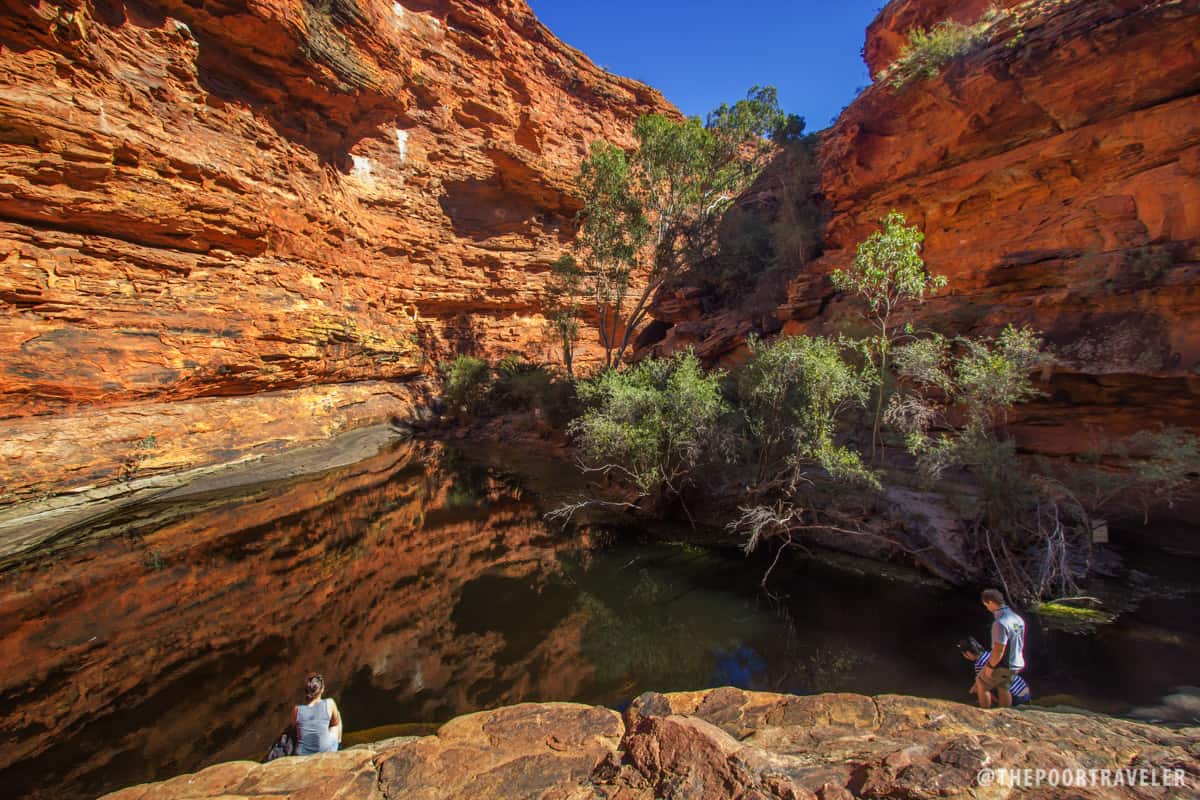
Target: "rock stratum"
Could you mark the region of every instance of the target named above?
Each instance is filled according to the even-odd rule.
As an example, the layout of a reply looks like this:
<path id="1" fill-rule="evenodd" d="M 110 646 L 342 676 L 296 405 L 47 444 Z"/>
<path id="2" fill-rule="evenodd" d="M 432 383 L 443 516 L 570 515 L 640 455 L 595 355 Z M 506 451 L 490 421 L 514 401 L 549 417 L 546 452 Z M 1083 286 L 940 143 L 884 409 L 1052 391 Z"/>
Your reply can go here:
<path id="1" fill-rule="evenodd" d="M 325 438 L 332 432 L 408 414 L 414 404 L 408 383 L 453 351 L 541 355 L 543 334 L 539 305 L 548 269 L 573 235 L 577 203 L 570 191 L 579 162 L 594 139 L 628 143 L 633 120 L 648 112 L 676 113 L 653 89 L 605 72 L 549 33 L 522 0 L 477 3 L 464 0 L 218 0 L 214 2 L 94 0 L 2 0 L 0 12 L 0 472 L 5 488 L 0 504 L 128 478 L 133 464 L 138 475 L 227 461 Z"/>
<path id="2" fill-rule="evenodd" d="M 959 704 L 894 695 L 777 695 L 727 688 L 691 693 L 642 695 L 622 716 L 606 708 L 562 703 L 526 704 L 455 718 L 433 736 L 395 739 L 332 754 L 278 760 L 266 765 L 243 762 L 226 763 L 160 783 L 133 787 L 105 796 L 111 800 L 174 800 L 178 798 L 333 798 L 363 800 L 483 797 L 559 799 L 665 800 L 814 800 L 964 798 L 1183 798 L 1200 796 L 1200 729 L 1175 730 L 1105 718 L 1039 711 L 984 711 Z M 1015 788 L 990 782 L 980 771 L 1027 770 L 1095 772 L 1094 786 Z M 1101 785 L 1103 769 L 1114 775 L 1158 775 L 1159 785 Z"/>
<path id="3" fill-rule="evenodd" d="M 0 506 L 272 453 L 417 410 L 429 401 L 419 379 L 453 352 L 545 354 L 541 301 L 550 265 L 574 235 L 573 174 L 590 141 L 603 138 L 628 145 L 632 120 L 648 111 L 674 112 L 653 89 L 606 73 L 551 36 L 521 0 L 482 4 L 456 0 L 224 0 L 220 1 L 4 0 L 0 29 Z M 873 73 L 885 72 L 911 31 L 948 19 L 982 28 L 982 41 L 930 78 L 898 88 L 883 78 L 864 90 L 820 138 L 814 171 L 783 194 L 809 194 L 822 210 L 819 257 L 806 245 L 751 291 L 762 309 L 724 308 L 693 286 L 662 297 L 639 344 L 665 350 L 692 345 L 713 361 L 737 361 L 749 333 L 827 333 L 853 327 L 856 308 L 827 281 L 888 210 L 900 209 L 926 232 L 925 260 L 951 287 L 920 308 L 918 323 L 953 333 L 990 334 L 1013 322 L 1043 330 L 1059 361 L 1043 378 L 1044 398 L 1022 408 L 1013 430 L 1025 450 L 1066 456 L 1157 423 L 1198 428 L 1200 404 L 1200 0 L 1005 0 L 1000 3 L 893 0 L 870 26 L 863 55 Z"/>
<path id="4" fill-rule="evenodd" d="M 730 307 L 706 307 L 703 287 L 685 288 L 659 304 L 671 328 L 661 346 L 694 345 L 713 360 L 737 361 L 749 332 L 769 333 L 781 323 L 785 333 L 830 333 L 855 325 L 856 301 L 835 294 L 827 274 L 852 262 L 856 247 L 892 208 L 923 229 L 927 267 L 949 278 L 948 289 L 918 309 L 917 324 L 952 334 L 996 334 L 1009 322 L 1042 330 L 1059 358 L 1053 373 L 1042 376 L 1046 398 L 1023 408 L 1014 432 L 1023 448 L 1050 455 L 1085 451 L 1100 435 L 1115 438 L 1158 423 L 1200 429 L 1200 45 L 1200 3 L 1195 0 L 1034 0 L 1023 2 L 893 0 L 870 26 L 863 55 L 874 75 L 894 61 L 910 30 L 950 19 L 966 25 L 986 23 L 984 39 L 973 50 L 947 63 L 936 77 L 896 88 L 883 77 L 865 89 L 819 138 L 816 182 L 788 187 L 791 192 L 813 191 L 824 208 L 822 256 L 781 265 L 791 278 L 772 324 Z"/>

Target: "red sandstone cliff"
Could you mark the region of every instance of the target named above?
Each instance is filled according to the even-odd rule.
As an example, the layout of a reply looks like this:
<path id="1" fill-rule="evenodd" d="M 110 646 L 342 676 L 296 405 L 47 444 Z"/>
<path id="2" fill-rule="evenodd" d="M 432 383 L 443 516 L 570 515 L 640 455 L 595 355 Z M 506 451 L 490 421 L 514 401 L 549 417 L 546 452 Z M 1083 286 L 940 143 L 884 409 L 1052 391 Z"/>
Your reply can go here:
<path id="1" fill-rule="evenodd" d="M 1009 322 L 1043 330 L 1060 359 L 1042 402 L 1026 407 L 1018 434 L 1024 445 L 1045 452 L 1077 452 L 1093 441 L 1085 427 L 1118 436 L 1158 422 L 1200 428 L 1200 2 L 1196 0 L 1035 0 L 999 3 L 896 0 L 885 7 L 870 28 L 864 54 L 874 74 L 889 64 L 913 27 L 927 28 L 944 18 L 975 24 L 994 5 L 987 39 L 978 49 L 947 64 L 938 77 L 897 89 L 880 80 L 866 89 L 820 137 L 816 186 L 825 210 L 824 256 L 809 262 L 791 261 L 786 303 L 776 311 L 786 333 L 837 331 L 857 310 L 854 301 L 835 295 L 827 275 L 851 262 L 857 245 L 890 209 L 899 209 L 926 234 L 924 257 L 931 270 L 949 277 L 949 289 L 920 309 L 921 323 L 951 333 L 995 333 Z M 711 359 L 737 359 L 749 331 L 772 332 L 772 327 L 736 308 L 713 312 L 701 307 L 700 289 L 685 289 L 659 303 L 659 316 L 676 325 L 659 347 L 695 344 Z"/>
<path id="2" fill-rule="evenodd" d="M 592 139 L 626 140 L 637 115 L 670 109 L 656 91 L 602 71 L 548 33 L 522 0 L 477 3 L 464 0 L 221 0 L 214 2 L 91 0 L 54 3 L 2 0 L 0 20 L 0 473 L 8 501 L 39 492 L 112 480 L 131 457 L 146 471 L 192 466 L 284 446 L 408 410 L 409 394 L 395 383 L 418 376 L 429 361 L 460 348 L 541 355 L 541 281 L 571 235 L 576 205 L 569 192 L 577 165 Z M 259 421 L 288 423 L 258 434 Z"/>

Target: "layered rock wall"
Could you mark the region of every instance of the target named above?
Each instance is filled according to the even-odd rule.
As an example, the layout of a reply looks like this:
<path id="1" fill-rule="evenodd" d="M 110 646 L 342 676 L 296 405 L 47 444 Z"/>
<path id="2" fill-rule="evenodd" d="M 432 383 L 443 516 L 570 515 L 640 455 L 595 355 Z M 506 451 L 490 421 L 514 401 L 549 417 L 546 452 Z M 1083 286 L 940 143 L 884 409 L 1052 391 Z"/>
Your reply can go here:
<path id="1" fill-rule="evenodd" d="M 949 289 L 919 309 L 921 323 L 954 333 L 995 333 L 1006 324 L 1029 325 L 1045 333 L 1059 360 L 1045 387 L 1049 397 L 1027 410 L 1018 433 L 1026 447 L 1049 453 L 1079 452 L 1097 438 L 1092 431 L 1115 437 L 1156 423 L 1200 427 L 1200 46 L 1200 3 L 1195 0 L 1096 3 L 1077 0 L 1035 0 L 1014 5 L 997 15 L 982 46 L 945 66 L 939 76 L 898 89 L 879 81 L 862 94 L 823 137 L 821 187 L 832 217 L 825 231 L 826 254 L 792 283 L 784 313 L 787 331 L 830 330 L 854 313 L 852 300 L 834 297 L 825 275 L 852 260 L 855 247 L 890 209 L 899 209 L 926 233 L 924 259 L 931 270 L 949 277 Z M 929 26 L 945 11 L 937 2 L 903 1 L 890 3 L 872 29 L 866 52 L 882 59 L 889 50 L 889 24 Z"/>
<path id="2" fill-rule="evenodd" d="M 936 77 L 896 88 L 885 77 L 868 87 L 819 138 L 820 177 L 813 189 L 824 208 L 823 255 L 814 260 L 784 259 L 780 269 L 791 275 L 784 303 L 775 311 L 785 333 L 863 333 L 862 301 L 836 294 L 827 275 L 852 263 L 856 248 L 891 209 L 899 210 L 925 233 L 924 258 L 931 271 L 948 276 L 949 288 L 916 310 L 917 325 L 952 334 L 994 335 L 1011 323 L 1041 330 L 1058 358 L 1055 368 L 1042 376 L 1043 399 L 1021 406 L 1014 430 L 1023 448 L 1046 454 L 1074 454 L 1159 423 L 1200 430 L 1200 42 L 1200 0 L 1032 0 L 992 3 L 897 0 L 886 5 L 869 29 L 864 55 L 874 75 L 893 62 L 912 28 L 928 29 L 944 18 L 978 27 L 983 39 L 967 53 L 946 63 Z M 658 303 L 665 333 L 657 349 L 694 346 L 709 359 L 729 363 L 743 358 L 748 334 L 770 335 L 780 328 L 730 304 L 714 308 L 704 289 L 682 288 Z M 773 194 L 809 191 L 808 177 L 797 173 L 792 185 Z"/>
<path id="3" fill-rule="evenodd" d="M 275 405 L 303 406 L 329 384 L 410 380 L 452 352 L 543 354 L 540 308 L 544 277 L 572 234 L 577 203 L 569 192 L 579 160 L 597 137 L 624 143 L 638 114 L 671 110 L 653 89 L 607 74 L 549 34 L 522 1 L 408 0 L 279 0 L 34 2 L 5 0 L 0 18 L 0 440 L 15 420 L 42 419 L 36 443 L 0 464 L 9 500 L 105 478 L 58 461 L 60 419 L 85 419 L 83 445 L 111 458 L 107 475 L 117 475 L 125 451 L 152 436 L 168 461 L 194 465 L 255 451 L 255 436 L 231 437 L 223 452 L 184 445 L 188 426 L 204 426 L 210 407 L 181 426 L 149 405 L 209 398 L 276 397 Z M 320 438 L 324 427 L 363 422 L 323 411 L 319 402 L 278 435 L 284 443 Z M 104 409 L 143 407 L 146 424 L 111 436 Z M 63 467 L 32 472 L 30 463 Z"/>

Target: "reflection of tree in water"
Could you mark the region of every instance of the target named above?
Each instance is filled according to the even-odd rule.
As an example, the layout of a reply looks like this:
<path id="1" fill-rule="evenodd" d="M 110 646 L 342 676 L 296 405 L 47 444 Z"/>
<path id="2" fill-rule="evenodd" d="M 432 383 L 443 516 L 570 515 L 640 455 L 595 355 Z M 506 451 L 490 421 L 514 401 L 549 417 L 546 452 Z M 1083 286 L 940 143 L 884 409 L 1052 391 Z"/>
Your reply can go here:
<path id="1" fill-rule="evenodd" d="M 769 657 L 770 666 L 744 653 L 733 652 L 726 657 L 730 675 L 739 678 L 751 677 L 752 685 L 748 686 L 729 681 L 733 685 L 745 688 L 800 694 L 846 691 L 852 691 L 861 669 L 876 660 L 874 654 L 867 649 L 854 647 L 842 641 L 824 642 L 803 641 L 798 633 L 798 627 L 786 603 L 771 598 L 773 616 L 781 622 L 775 643 L 779 649 Z"/>
<path id="2" fill-rule="evenodd" d="M 517 479 L 512 475 L 494 470 L 483 464 L 472 460 L 459 451 L 447 447 L 440 460 L 440 473 L 450 484 L 446 499 L 446 507 L 453 509 L 486 508 L 490 499 L 498 494 L 520 496 L 521 488 Z"/>
<path id="3" fill-rule="evenodd" d="M 593 562 L 593 569 L 577 575 L 580 586 L 579 604 L 588 616 L 582 646 L 584 657 L 593 665 L 598 689 L 607 695 L 614 692 L 624 697 L 647 690 L 664 691 L 700 689 L 712 686 L 720 673 L 723 654 L 753 651 L 753 642 L 771 636 L 772 624 L 734 595 L 695 588 L 675 574 L 643 568 L 633 575 Z"/>
<path id="4" fill-rule="evenodd" d="M 696 588 L 683 577 L 668 570 L 641 568 L 634 575 L 593 562 L 593 570 L 575 575 L 581 590 L 578 601 L 588 618 L 584 631 L 583 655 L 594 668 L 598 691 L 608 699 L 629 697 L 644 691 L 677 691 L 732 685 L 747 689 L 807 693 L 847 690 L 855 679 L 857 671 L 873 659 L 868 653 L 843 642 L 817 643 L 801 641 L 788 611 L 778 606 L 775 614 L 766 614 L 736 595 Z"/>

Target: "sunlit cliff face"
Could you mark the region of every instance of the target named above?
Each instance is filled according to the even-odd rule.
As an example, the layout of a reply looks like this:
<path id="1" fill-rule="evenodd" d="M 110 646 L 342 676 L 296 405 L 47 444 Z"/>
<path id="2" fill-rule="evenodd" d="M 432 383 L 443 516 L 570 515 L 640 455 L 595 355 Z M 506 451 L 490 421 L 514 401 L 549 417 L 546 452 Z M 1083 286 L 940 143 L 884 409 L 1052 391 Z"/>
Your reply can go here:
<path id="1" fill-rule="evenodd" d="M 54 561 L 20 568 L 0 577 L 0 695 L 4 701 L 3 780 L 20 794 L 41 786 L 49 797 L 70 787 L 93 792 L 236 758 L 256 758 L 285 724 L 308 671 L 321 671 L 354 730 L 400 722 L 439 721 L 482 706 L 574 695 L 588 675 L 579 658 L 581 615 L 556 616 L 527 648 L 512 648 L 502 635 L 482 628 L 473 634 L 459 607 L 461 590 L 486 571 L 493 579 L 520 578 L 533 584 L 562 570 L 537 510 L 514 489 L 480 473 L 444 464 L 437 449 L 407 444 L 368 461 L 299 483 L 261 486 L 235 497 L 199 497 L 183 503 L 150 505 L 77 534 L 92 539 Z"/>
<path id="2" fill-rule="evenodd" d="M 792 278 L 770 325 L 734 308 L 716 315 L 700 287 L 685 288 L 661 305 L 673 327 L 664 343 L 695 347 L 713 360 L 738 361 L 750 331 L 823 334 L 854 331 L 862 304 L 834 292 L 828 273 L 846 266 L 889 210 L 899 210 L 925 234 L 923 257 L 930 271 L 947 276 L 949 286 L 914 312 L 916 327 L 950 334 L 995 335 L 1009 322 L 1042 331 L 1058 359 L 1042 377 L 1044 397 L 1017 410 L 1014 432 L 1022 448 L 1049 454 L 1079 454 L 1104 437 L 1115 439 L 1158 423 L 1197 429 L 1200 359 L 1200 103 L 1200 57 L 1194 45 L 1200 8 L 1173 2 L 947 2 L 943 0 L 896 0 L 885 7 L 868 32 L 865 54 L 874 75 L 895 58 L 909 31 L 950 19 L 966 24 L 995 19 L 979 47 L 943 66 L 935 77 L 898 88 L 881 79 L 866 88 L 819 138 L 817 180 L 798 173 L 778 195 L 807 191 L 819 197 L 825 213 L 822 257 L 786 261 Z"/>
<path id="3" fill-rule="evenodd" d="M 146 468 L 173 468 L 230 459 L 262 443 L 249 434 L 196 451 L 178 441 L 216 427 L 239 433 L 230 418 L 266 392 L 297 395 L 278 440 L 319 438 L 335 420 L 356 427 L 403 411 L 403 400 L 380 404 L 365 421 L 335 412 L 364 398 L 325 397 L 315 388 L 411 379 L 454 351 L 543 356 L 543 282 L 575 231 L 573 181 L 589 145 L 599 138 L 626 144 L 638 115 L 674 111 L 655 90 L 601 70 L 545 30 L 522 0 L 483 3 L 370 0 L 254 2 L 216 7 L 173 0 L 134 3 L 100 0 L 67 6 L 21 4 L 0 19 L 0 359 L 0 440 L 19 418 L 52 414 L 34 431 L 19 430 L 22 448 L 0 447 L 1 504 L 35 482 L 36 492 L 89 483 L 119 470 L 129 444 L 156 437 Z M 87 424 L 74 427 L 105 463 L 54 444 L 58 420 L 91 413 Z M 108 413 L 135 403 L 144 413 L 111 426 Z M 588 362 L 591 332 L 576 359 Z M 202 409 L 178 404 L 208 398 Z"/>

